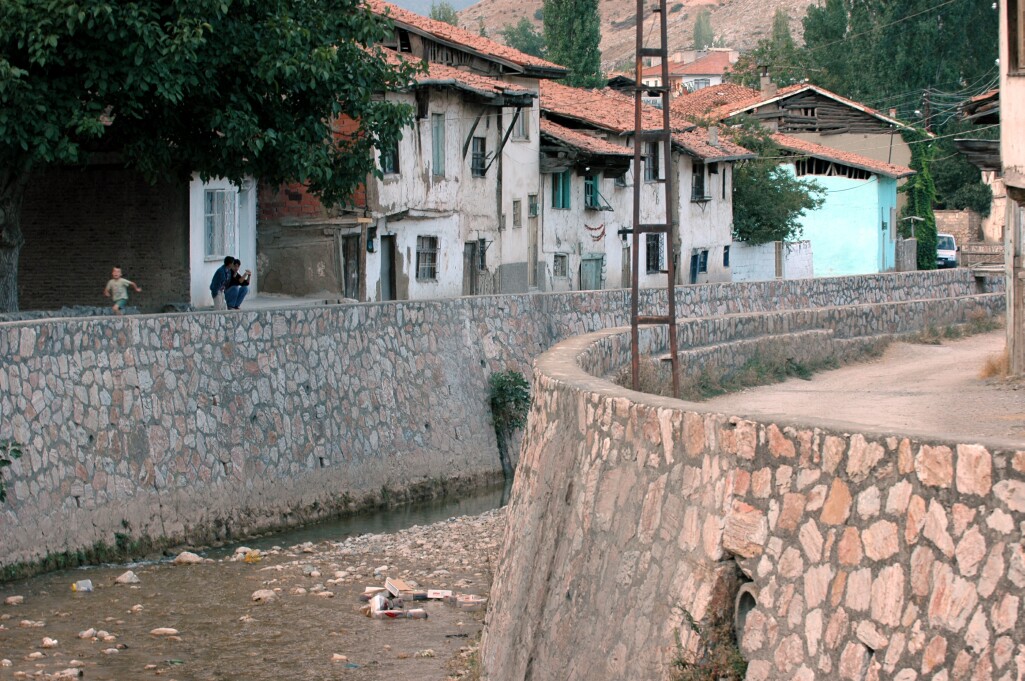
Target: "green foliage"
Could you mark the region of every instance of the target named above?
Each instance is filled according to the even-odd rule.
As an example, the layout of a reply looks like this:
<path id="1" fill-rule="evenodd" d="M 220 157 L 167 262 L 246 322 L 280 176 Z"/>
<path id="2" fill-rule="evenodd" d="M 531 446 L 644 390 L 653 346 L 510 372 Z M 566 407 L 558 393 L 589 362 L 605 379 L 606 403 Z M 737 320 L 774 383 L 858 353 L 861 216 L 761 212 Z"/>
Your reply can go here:
<path id="1" fill-rule="evenodd" d="M 780 151 L 766 132 L 756 123 L 744 122 L 736 130 L 734 138 L 737 143 L 757 153 L 759 158 L 739 163 L 735 166 L 733 184 L 734 238 L 754 245 L 777 241 L 796 241 L 801 235 L 800 218 L 810 211 L 821 207 L 825 199 L 823 187 L 814 181 L 798 179 L 773 159 L 780 156 Z"/>
<path id="2" fill-rule="evenodd" d="M 704 50 L 711 46 L 715 43 L 715 37 L 713 28 L 711 22 L 711 12 L 707 9 L 701 9 L 695 20 L 693 31 L 693 49 L 700 50 Z"/>
<path id="3" fill-rule="evenodd" d="M 543 32 L 548 59 L 567 68 L 570 74 L 564 79 L 565 84 L 575 87 L 596 88 L 605 85 L 605 79 L 601 71 L 601 54 L 599 46 L 601 38 L 601 23 L 597 0 L 543 0 Z"/>
<path id="4" fill-rule="evenodd" d="M 545 58 L 545 44 L 544 37 L 527 18 L 521 18 L 516 25 L 506 24 L 504 28 L 499 32 L 503 39 L 505 44 L 527 54 L 541 58 Z"/>
<path id="5" fill-rule="evenodd" d="M 453 6 L 444 0 L 437 3 L 432 2 L 429 14 L 430 18 L 436 20 L 455 26 L 459 27 L 459 18 Z"/>
<path id="6" fill-rule="evenodd" d="M 747 663 L 740 652 L 734 631 L 728 618 L 724 617 L 717 618 L 704 627 L 697 624 L 688 611 L 684 610 L 685 620 L 691 630 L 699 636 L 700 644 L 697 653 L 692 661 L 683 649 L 680 634 L 676 630 L 677 653 L 673 661 L 670 676 L 671 681 L 742 681 L 746 675 Z"/>
<path id="7" fill-rule="evenodd" d="M 4 0 L 0 21 L 0 203 L 17 207 L 32 173 L 51 165 L 82 163 L 92 151 L 115 152 L 150 181 L 222 176 L 238 183 L 250 175 L 270 183 L 304 182 L 328 202 L 343 201 L 373 172 L 373 147 L 394 143 L 411 119 L 411 108 L 374 95 L 409 87 L 415 68 L 393 65 L 375 45 L 391 34 L 390 22 L 374 15 L 358 0 L 140 0 L 131 3 L 108 0 Z M 0 223 L 0 248 L 16 250 L 21 246 L 20 215 L 10 213 Z M 357 122 L 355 132 L 335 135 L 333 125 L 342 116 Z M 0 272 L 0 300 L 9 306 L 5 295 L 14 282 L 10 272 Z"/>
<path id="8" fill-rule="evenodd" d="M 760 88 L 761 70 L 760 66 L 767 66 L 774 82 L 781 87 L 800 82 L 807 77 L 807 70 L 804 64 L 804 56 L 792 37 L 789 15 L 780 7 L 774 15 L 771 37 L 759 41 L 754 49 L 742 55 L 738 61 L 730 67 L 728 77 L 730 81 L 756 89 Z"/>
<path id="9" fill-rule="evenodd" d="M 930 165 L 936 189 L 936 208 L 960 210 L 965 208 L 973 210 L 984 216 L 989 216 L 992 204 L 992 189 L 982 181 L 980 170 L 959 153 L 954 143 L 955 135 L 980 139 L 998 139 L 998 130 L 992 129 L 975 132 L 973 124 L 959 121 L 952 121 L 936 130 L 940 137 L 934 141 L 937 158 Z"/>
<path id="10" fill-rule="evenodd" d="M 17 442 L 13 440 L 0 440 L 0 503 L 5 502 L 7 497 L 6 486 L 3 476 L 3 469 L 11 466 L 14 460 L 19 459 L 22 455 L 21 445 Z"/>
<path id="11" fill-rule="evenodd" d="M 937 232 L 933 207 L 936 201 L 936 188 L 932 178 L 931 167 L 935 154 L 934 146 L 925 132 L 915 129 L 901 131 L 904 140 L 910 144 L 912 149 L 912 159 L 910 167 L 917 172 L 898 190 L 905 193 L 907 198 L 906 204 L 901 214 L 900 234 L 906 238 L 911 236 L 914 221 L 913 232 L 917 242 L 917 263 L 920 270 L 936 270 L 936 254 Z M 918 220 L 904 219 L 912 217 L 920 218 Z"/>
<path id="12" fill-rule="evenodd" d="M 489 378 L 490 400 L 495 430 L 500 436 L 507 434 L 525 425 L 530 404 L 530 385 L 520 372 L 511 370 L 493 373 Z"/>

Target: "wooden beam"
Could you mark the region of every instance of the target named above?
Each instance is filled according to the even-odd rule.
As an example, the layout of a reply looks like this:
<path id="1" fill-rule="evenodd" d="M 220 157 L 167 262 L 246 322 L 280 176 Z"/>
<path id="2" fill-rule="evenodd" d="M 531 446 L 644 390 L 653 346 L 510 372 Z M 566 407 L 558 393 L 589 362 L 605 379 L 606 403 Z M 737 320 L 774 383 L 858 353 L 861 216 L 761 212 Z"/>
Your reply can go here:
<path id="1" fill-rule="evenodd" d="M 484 114 L 484 112 L 480 112 L 477 116 L 474 121 L 462 148 L 462 158 L 465 159 L 475 131 L 478 125 L 480 120 Z"/>

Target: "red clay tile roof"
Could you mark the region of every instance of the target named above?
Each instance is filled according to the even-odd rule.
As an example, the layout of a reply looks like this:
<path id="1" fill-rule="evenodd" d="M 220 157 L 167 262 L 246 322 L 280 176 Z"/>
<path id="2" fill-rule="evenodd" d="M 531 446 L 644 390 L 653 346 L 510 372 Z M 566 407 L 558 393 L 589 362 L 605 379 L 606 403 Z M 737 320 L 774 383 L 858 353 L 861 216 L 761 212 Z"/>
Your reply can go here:
<path id="1" fill-rule="evenodd" d="M 598 128 L 622 134 L 632 134 L 635 126 L 634 103 L 632 98 L 609 89 L 599 90 L 589 90 L 571 87 L 548 81 L 540 81 L 540 105 L 543 110 Z M 642 121 L 645 129 L 657 130 L 662 128 L 662 112 L 654 107 L 645 106 L 642 112 Z M 681 122 L 681 129 L 692 128 L 693 124 Z"/>
<path id="2" fill-rule="evenodd" d="M 564 75 L 567 71 L 564 67 L 524 53 L 486 38 L 443 22 L 431 19 L 399 7 L 384 0 L 364 0 L 368 8 L 378 15 L 387 16 L 398 25 L 418 33 L 428 34 L 440 40 L 467 48 L 468 50 L 522 67 L 532 67 L 553 72 L 554 77 Z"/>
<path id="3" fill-rule="evenodd" d="M 488 97 L 504 95 L 533 97 L 537 95 L 528 89 L 502 81 L 437 63 L 428 63 L 428 73 L 416 76 L 417 83 L 421 85 L 429 85 L 450 86 L 474 92 Z"/>
<path id="4" fill-rule="evenodd" d="M 819 158 L 866 170 L 870 172 L 897 179 L 915 174 L 913 170 L 907 167 L 887 163 L 873 159 L 851 152 L 842 151 L 780 133 L 774 133 L 771 138 L 783 149 L 805 156 Z"/>
<path id="5" fill-rule="evenodd" d="M 728 139 L 720 132 L 717 142 L 714 146 L 710 140 L 710 134 L 708 128 L 698 127 L 692 130 L 673 134 L 673 141 L 690 155 L 705 161 L 722 161 L 737 160 L 756 157 L 754 153 Z"/>
<path id="6" fill-rule="evenodd" d="M 588 90 L 570 87 L 548 81 L 541 81 L 541 110 L 577 121 L 589 126 L 623 135 L 631 135 L 634 130 L 634 100 L 630 97 L 609 89 L 599 90 Z M 671 115 L 672 142 L 692 156 L 706 160 L 727 160 L 754 157 L 748 150 L 720 136 L 718 146 L 711 145 L 708 141 L 708 131 L 693 124 L 676 115 Z M 657 130 L 662 128 L 662 112 L 657 108 L 645 105 L 642 111 L 642 120 L 646 130 Z"/>
<path id="7" fill-rule="evenodd" d="M 740 102 L 745 102 L 759 95 L 757 91 L 737 84 L 728 83 L 706 87 L 689 94 L 683 94 L 672 99 L 670 107 L 673 113 L 688 118 L 698 118 L 711 117 L 710 112 L 725 108 L 729 108 Z"/>
<path id="8" fill-rule="evenodd" d="M 541 119 L 540 126 L 542 134 L 548 135 L 578 149 L 592 154 L 625 156 L 629 157 L 633 155 L 633 150 L 627 147 L 614 144 L 608 141 L 583 132 L 563 127 L 547 119 Z"/>
<path id="9" fill-rule="evenodd" d="M 688 63 L 670 62 L 669 67 L 669 77 L 689 75 L 722 75 L 731 64 L 729 51 L 717 51 L 710 51 L 707 55 Z M 642 77 L 661 77 L 661 65 L 645 67 L 642 71 Z"/>

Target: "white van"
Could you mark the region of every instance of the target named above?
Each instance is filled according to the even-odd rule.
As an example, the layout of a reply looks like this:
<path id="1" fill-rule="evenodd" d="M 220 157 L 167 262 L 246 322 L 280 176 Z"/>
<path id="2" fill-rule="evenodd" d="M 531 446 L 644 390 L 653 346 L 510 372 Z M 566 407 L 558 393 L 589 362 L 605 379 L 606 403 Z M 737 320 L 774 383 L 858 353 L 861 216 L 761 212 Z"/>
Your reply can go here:
<path id="1" fill-rule="evenodd" d="M 957 267 L 957 254 L 958 248 L 956 244 L 954 236 L 950 234 L 939 233 L 937 236 L 937 268 L 941 269 L 946 268 L 953 268 Z"/>

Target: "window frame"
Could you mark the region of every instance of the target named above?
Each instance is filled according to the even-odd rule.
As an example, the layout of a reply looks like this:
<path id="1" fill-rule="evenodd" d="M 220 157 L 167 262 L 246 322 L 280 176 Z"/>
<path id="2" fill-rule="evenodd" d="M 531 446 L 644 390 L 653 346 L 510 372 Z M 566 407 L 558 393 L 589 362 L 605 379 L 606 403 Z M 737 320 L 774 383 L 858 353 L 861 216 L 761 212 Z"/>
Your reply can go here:
<path id="1" fill-rule="evenodd" d="M 1007 42 L 1008 46 L 1007 65 L 1007 72 L 1009 76 L 1025 76 L 1025 0 L 1006 0 L 1007 14 L 1006 18 L 1007 24 Z"/>
<path id="2" fill-rule="evenodd" d="M 438 267 L 439 237 L 431 235 L 418 235 L 416 239 L 416 273 L 415 278 L 417 282 L 438 282 Z"/>
<path id="3" fill-rule="evenodd" d="M 569 278 L 568 255 L 563 253 L 555 253 L 553 256 L 553 277 L 560 278 Z"/>
<path id="4" fill-rule="evenodd" d="M 560 173 L 552 173 L 552 208 L 559 210 L 571 210 L 571 186 L 572 175 L 570 170 L 566 170 Z"/>
<path id="5" fill-rule="evenodd" d="M 512 203 L 513 228 L 522 226 L 522 200 L 518 199 L 514 199 Z"/>
<path id="6" fill-rule="evenodd" d="M 699 253 L 698 268 L 698 273 L 703 274 L 708 272 L 709 249 L 701 249 Z"/>
<path id="7" fill-rule="evenodd" d="M 723 248 L 723 268 L 730 268 L 730 250 L 731 249 L 730 245 L 725 245 Z"/>
<path id="8" fill-rule="evenodd" d="M 530 137 L 530 125 L 529 114 L 531 109 L 525 108 L 520 110 L 516 120 L 513 126 L 512 139 L 519 141 L 529 141 Z"/>
<path id="9" fill-rule="evenodd" d="M 539 194 L 533 193 L 528 195 L 528 218 L 536 218 L 539 214 Z"/>
<path id="10" fill-rule="evenodd" d="M 645 182 L 658 182 L 660 173 L 659 162 L 659 144 L 656 142 L 644 142 L 642 158 L 643 167 L 643 178 Z"/>
<path id="11" fill-rule="evenodd" d="M 645 271 L 648 275 L 661 273 L 665 270 L 664 263 L 664 249 L 663 234 L 659 233 L 647 233 L 645 236 Z M 653 243 L 655 246 L 654 250 L 652 247 Z"/>
<path id="12" fill-rule="evenodd" d="M 204 260 L 213 261 L 221 260 L 228 255 L 237 253 L 239 248 L 239 227 L 238 223 L 239 201 L 239 193 L 234 187 L 205 187 L 203 190 Z M 212 197 L 221 197 L 220 211 L 209 202 Z M 213 224 L 217 217 L 221 219 L 218 227 Z M 214 252 L 213 246 L 219 246 L 222 252 Z"/>
<path id="13" fill-rule="evenodd" d="M 386 147 L 381 147 L 379 151 L 379 164 L 382 174 L 387 175 L 397 175 L 400 171 L 399 141 L 397 139 L 392 146 Z"/>
<path id="14" fill-rule="evenodd" d="M 486 147 L 487 137 L 475 136 L 472 139 L 471 168 L 471 176 L 476 177 L 485 177 L 487 168 L 487 151 Z"/>
<path id="15" fill-rule="evenodd" d="M 602 209 L 601 196 L 599 186 L 599 176 L 594 174 L 589 174 L 584 176 L 584 203 L 585 209 L 598 210 Z"/>
<path id="16" fill-rule="evenodd" d="M 446 177 L 446 164 L 445 113 L 431 113 L 432 147 L 432 176 L 442 178 Z"/>
<path id="17" fill-rule="evenodd" d="M 711 197 L 707 193 L 707 180 L 706 175 L 707 165 L 702 161 L 695 159 L 692 162 L 692 183 L 691 202 L 702 202 L 710 200 Z"/>

